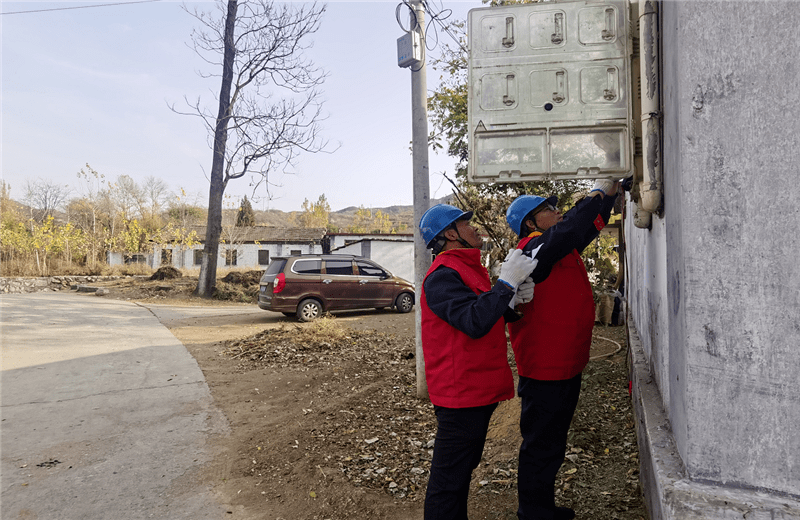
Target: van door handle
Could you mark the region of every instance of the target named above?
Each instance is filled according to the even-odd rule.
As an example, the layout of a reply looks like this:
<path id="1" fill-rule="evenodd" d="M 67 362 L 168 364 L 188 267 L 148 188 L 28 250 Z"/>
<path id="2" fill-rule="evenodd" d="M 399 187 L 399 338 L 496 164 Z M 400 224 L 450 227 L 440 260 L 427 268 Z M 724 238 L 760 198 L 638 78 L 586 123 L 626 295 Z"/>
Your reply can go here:
<path id="1" fill-rule="evenodd" d="M 324 279 L 323 278 L 322 283 L 329 284 L 333 281 L 330 279 Z"/>

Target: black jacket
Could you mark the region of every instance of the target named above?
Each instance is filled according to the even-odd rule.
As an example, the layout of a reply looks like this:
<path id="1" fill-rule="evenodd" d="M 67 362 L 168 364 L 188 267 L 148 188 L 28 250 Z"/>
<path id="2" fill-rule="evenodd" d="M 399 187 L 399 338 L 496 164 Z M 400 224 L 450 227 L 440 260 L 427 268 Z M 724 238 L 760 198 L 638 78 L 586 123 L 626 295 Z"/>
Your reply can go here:
<path id="1" fill-rule="evenodd" d="M 585 198 L 563 216 L 563 220 L 545 231 L 539 236 L 532 238 L 523 248 L 524 253 L 528 253 L 540 245 L 542 246 L 537 255 L 538 264 L 531 276 L 535 284 L 546 279 L 555 264 L 575 249 L 580 253 L 599 235 L 600 230 L 608 221 L 617 196 L 607 196 Z M 603 219 L 599 229 L 595 222 L 599 215 Z"/>

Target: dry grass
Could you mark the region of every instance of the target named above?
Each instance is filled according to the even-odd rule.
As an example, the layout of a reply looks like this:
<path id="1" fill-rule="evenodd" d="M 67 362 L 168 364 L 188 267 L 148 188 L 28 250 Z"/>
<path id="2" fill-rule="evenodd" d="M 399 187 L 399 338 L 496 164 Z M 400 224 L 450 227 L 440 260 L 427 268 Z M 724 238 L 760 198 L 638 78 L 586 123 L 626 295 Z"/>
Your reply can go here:
<path id="1" fill-rule="evenodd" d="M 0 277 L 31 277 L 54 276 L 151 276 L 156 270 L 145 264 L 137 263 L 110 266 L 104 263 L 98 263 L 95 267 L 57 259 L 50 264 L 46 270 L 40 269 L 32 262 L 0 261 Z M 251 267 L 237 267 L 233 268 L 217 268 L 217 280 L 221 280 L 231 273 L 248 273 L 254 269 Z M 198 278 L 200 271 L 199 267 L 184 268 L 177 268 L 185 278 Z"/>

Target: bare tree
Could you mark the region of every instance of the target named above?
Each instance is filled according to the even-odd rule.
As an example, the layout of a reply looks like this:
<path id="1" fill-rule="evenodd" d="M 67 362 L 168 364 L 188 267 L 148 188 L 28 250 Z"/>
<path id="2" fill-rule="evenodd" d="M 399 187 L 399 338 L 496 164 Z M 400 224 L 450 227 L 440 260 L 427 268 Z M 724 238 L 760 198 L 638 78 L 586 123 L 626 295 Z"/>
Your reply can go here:
<path id="1" fill-rule="evenodd" d="M 49 180 L 39 178 L 34 181 L 28 180 L 26 183 L 24 201 L 29 207 L 31 218 L 40 223 L 47 217 L 53 215 L 54 211 L 60 208 L 66 201 L 70 191 L 68 185 L 57 184 Z"/>
<path id="2" fill-rule="evenodd" d="M 256 186 L 264 184 L 269 191 L 269 173 L 293 162 L 298 152 L 320 152 L 327 145 L 319 137 L 319 123 L 322 119 L 318 88 L 325 79 L 325 73 L 302 55 L 311 44 L 309 37 L 318 30 L 325 7 L 314 4 L 275 4 L 269 0 L 217 0 L 218 13 L 211 14 L 195 10 L 190 13 L 201 22 L 202 28 L 193 32 L 192 37 L 195 51 L 209 64 L 221 68 L 221 85 L 216 115 L 204 107 L 199 98 L 194 103 L 187 101 L 192 110 L 191 115 L 202 117 L 213 139 L 213 156 L 210 180 L 207 232 L 202 264 L 196 294 L 209 297 L 214 291 L 222 221 L 222 199 L 228 181 L 250 175 Z M 205 77 L 215 77 L 219 74 L 209 74 Z"/>
<path id="3" fill-rule="evenodd" d="M 247 233 L 247 228 L 238 225 L 238 216 L 240 211 L 230 197 L 226 196 L 229 200 L 225 204 L 222 214 L 221 239 L 223 251 L 220 256 L 224 259 L 226 266 L 232 267 L 237 265 L 238 248 L 243 242 L 243 240 Z"/>
<path id="4" fill-rule="evenodd" d="M 82 182 L 81 196 L 70 203 L 68 211 L 72 220 L 76 221 L 88 238 L 87 263 L 94 271 L 99 252 L 102 251 L 105 231 L 103 221 L 105 205 L 103 201 L 103 194 L 107 192 L 107 182 L 104 175 L 95 170 L 87 162 L 85 171 L 83 167 L 76 175 Z"/>
<path id="5" fill-rule="evenodd" d="M 170 222 L 185 229 L 191 226 L 201 225 L 202 221 L 207 221 L 207 211 L 199 205 L 200 194 L 189 194 L 181 187 L 178 193 L 173 194 L 168 205 L 168 215 Z"/>
<path id="6" fill-rule="evenodd" d="M 140 207 L 140 213 L 144 220 L 154 222 L 160 221 L 159 217 L 169 196 L 169 189 L 166 183 L 162 180 L 152 176 L 148 176 L 145 180 L 142 186 L 142 204 Z"/>
<path id="7" fill-rule="evenodd" d="M 144 203 L 144 197 L 142 189 L 134 179 L 127 175 L 119 175 L 115 183 L 110 185 L 108 196 L 114 203 L 119 214 L 123 221 L 128 221 L 137 217 L 142 218 L 141 209 Z"/>

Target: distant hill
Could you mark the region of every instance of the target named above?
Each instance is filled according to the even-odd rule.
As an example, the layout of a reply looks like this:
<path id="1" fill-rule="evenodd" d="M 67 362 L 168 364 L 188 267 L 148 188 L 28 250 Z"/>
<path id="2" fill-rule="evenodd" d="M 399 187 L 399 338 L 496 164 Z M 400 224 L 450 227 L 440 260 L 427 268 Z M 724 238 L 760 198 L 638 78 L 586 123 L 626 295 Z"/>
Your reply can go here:
<path id="1" fill-rule="evenodd" d="M 279 210 L 255 210 L 256 220 L 256 225 L 288 228 L 297 226 L 296 222 L 302 212 L 298 211 L 286 212 Z M 407 225 L 407 232 L 412 234 L 415 227 L 413 205 L 401 206 L 397 205 L 383 208 L 370 208 L 373 212 L 379 211 L 388 216 L 394 225 L 403 224 Z M 351 206 L 343 209 L 330 212 L 330 224 L 343 230 L 350 226 L 354 221 L 359 207 Z M 32 212 L 30 207 L 7 198 L 4 202 L 4 209 L 12 209 L 22 215 L 30 215 Z M 444 203 L 452 203 L 453 196 L 452 194 L 440 199 L 433 199 L 431 204 Z M 65 221 L 67 216 L 63 211 L 53 211 L 57 221 Z M 198 225 L 205 225 L 205 218 L 200 221 L 192 223 Z M 163 216 L 165 221 L 168 217 L 166 212 Z"/>
<path id="2" fill-rule="evenodd" d="M 255 210 L 257 225 L 262 225 L 280 227 L 296 227 L 296 220 L 302 212 L 298 211 L 286 212 L 279 210 L 267 210 L 261 211 Z M 413 205 L 393 206 L 382 208 L 370 208 L 373 212 L 380 211 L 389 217 L 393 224 L 406 224 L 409 233 L 412 233 L 415 225 L 414 218 Z M 344 229 L 352 224 L 355 219 L 359 207 L 351 206 L 343 209 L 330 212 L 330 225 Z M 453 198 L 452 194 L 440 199 L 433 199 L 431 204 L 444 203 L 451 203 Z"/>

